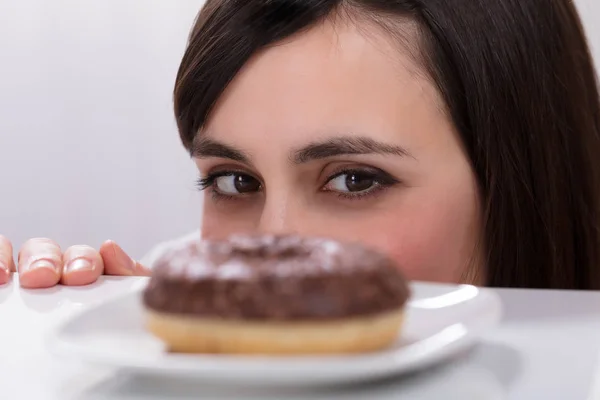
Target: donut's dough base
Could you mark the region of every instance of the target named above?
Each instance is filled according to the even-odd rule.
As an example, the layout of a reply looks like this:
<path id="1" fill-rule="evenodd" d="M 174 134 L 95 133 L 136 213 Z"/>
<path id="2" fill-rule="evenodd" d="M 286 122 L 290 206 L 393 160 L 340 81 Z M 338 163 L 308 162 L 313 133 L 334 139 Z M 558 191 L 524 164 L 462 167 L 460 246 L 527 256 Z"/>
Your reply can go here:
<path id="1" fill-rule="evenodd" d="M 146 310 L 146 321 L 148 330 L 166 343 L 170 351 L 182 353 L 273 354 L 324 354 L 369 352 L 387 347 L 396 341 L 403 322 L 404 313 L 402 309 L 369 317 L 348 318 L 331 321 L 293 322 L 250 321 L 240 320 L 222 320 L 162 313 Z"/>

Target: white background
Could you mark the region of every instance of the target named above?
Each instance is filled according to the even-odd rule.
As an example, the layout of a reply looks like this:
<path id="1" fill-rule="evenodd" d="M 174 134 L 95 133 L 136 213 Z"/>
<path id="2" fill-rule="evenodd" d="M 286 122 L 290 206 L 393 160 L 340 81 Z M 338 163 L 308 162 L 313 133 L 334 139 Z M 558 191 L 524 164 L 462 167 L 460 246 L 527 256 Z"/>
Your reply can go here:
<path id="1" fill-rule="evenodd" d="M 197 228 L 200 221 L 200 196 L 194 188 L 195 171 L 178 138 L 172 112 L 172 86 L 188 33 L 202 0 L 109 0 L 92 1 L 71 0 L 0 0 L 0 232 L 10 237 L 17 247 L 30 236 L 46 236 L 54 238 L 63 246 L 85 243 L 97 246 L 105 239 L 116 239 L 137 258 L 154 244 Z M 577 0 L 596 59 L 600 61 L 600 0 Z"/>

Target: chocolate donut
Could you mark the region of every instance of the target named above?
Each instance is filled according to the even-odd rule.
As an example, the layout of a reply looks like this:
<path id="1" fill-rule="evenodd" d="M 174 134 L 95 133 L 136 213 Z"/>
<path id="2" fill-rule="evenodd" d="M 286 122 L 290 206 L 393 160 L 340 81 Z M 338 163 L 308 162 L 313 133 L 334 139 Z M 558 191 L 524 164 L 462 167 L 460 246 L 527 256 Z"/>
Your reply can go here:
<path id="1" fill-rule="evenodd" d="M 409 296 L 408 282 L 391 259 L 375 251 L 356 244 L 343 244 L 332 240 L 291 236 L 235 236 L 225 241 L 206 241 L 187 245 L 170 251 L 157 261 L 153 275 L 143 295 L 143 303 L 150 317 L 150 330 L 163 339 L 176 351 L 197 352 L 275 353 L 334 352 L 367 351 L 381 347 L 396 339 L 400 325 L 403 308 Z M 339 330 L 335 337 L 313 341 L 289 340 L 295 335 L 318 336 L 332 330 Z M 334 341 L 345 328 L 352 337 L 341 345 Z M 221 338 L 215 338 L 214 332 L 220 332 Z M 255 339 L 261 331 L 264 339 Z M 379 332 L 375 328 L 380 325 L 385 328 Z"/>

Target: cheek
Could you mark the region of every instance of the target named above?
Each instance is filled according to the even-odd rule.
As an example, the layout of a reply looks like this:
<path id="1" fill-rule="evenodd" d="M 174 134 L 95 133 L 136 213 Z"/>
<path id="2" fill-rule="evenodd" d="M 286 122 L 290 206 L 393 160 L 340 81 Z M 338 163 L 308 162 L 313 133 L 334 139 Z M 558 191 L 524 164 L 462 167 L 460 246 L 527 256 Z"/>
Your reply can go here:
<path id="1" fill-rule="evenodd" d="M 256 224 L 253 210 L 244 209 L 242 210 L 237 210 L 230 208 L 225 209 L 214 202 L 215 201 L 207 197 L 204 201 L 201 228 L 201 235 L 203 239 L 219 240 L 226 239 L 232 234 L 241 233 L 251 233 L 255 230 Z"/>
<path id="2" fill-rule="evenodd" d="M 457 235 L 455 230 L 448 229 L 449 223 L 453 218 L 440 219 L 437 215 L 431 214 L 420 218 L 417 224 L 408 221 L 402 222 L 387 226 L 378 226 L 366 233 L 365 241 L 384 252 L 393 258 L 411 280 L 416 280 L 446 282 L 459 282 L 462 274 L 468 263 L 468 257 L 463 250 L 465 246 L 463 235 Z"/>
<path id="3" fill-rule="evenodd" d="M 416 280 L 455 283 L 459 283 L 470 266 L 479 234 L 479 217 L 476 197 L 442 198 L 423 193 L 423 196 L 416 195 L 409 201 L 404 201 L 401 207 L 390 208 L 389 210 L 373 212 L 350 225 L 347 221 L 339 220 L 329 226 L 336 226 L 327 233 L 341 239 L 357 240 L 385 253 L 394 259 L 410 280 Z"/>
<path id="4" fill-rule="evenodd" d="M 394 217 L 383 218 L 364 232 L 366 241 L 393 257 L 410 279 L 417 280 L 458 283 L 470 267 L 479 234 L 479 217 L 476 199 L 447 199 L 443 201 L 430 198 L 399 211 Z"/>

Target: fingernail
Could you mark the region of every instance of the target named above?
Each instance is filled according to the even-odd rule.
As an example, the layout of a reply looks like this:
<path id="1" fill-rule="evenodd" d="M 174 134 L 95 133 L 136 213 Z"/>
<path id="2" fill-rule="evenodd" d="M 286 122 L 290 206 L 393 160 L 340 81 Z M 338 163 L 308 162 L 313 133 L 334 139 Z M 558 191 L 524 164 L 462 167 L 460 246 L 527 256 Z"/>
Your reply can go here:
<path id="1" fill-rule="evenodd" d="M 25 269 L 29 271 L 29 270 L 40 269 L 52 269 L 55 273 L 57 269 L 55 265 L 52 261 L 45 259 L 41 259 L 36 261 L 35 261 L 28 265 Z"/>
<path id="2" fill-rule="evenodd" d="M 65 273 L 69 273 L 77 271 L 82 271 L 84 270 L 91 271 L 94 269 L 92 263 L 88 260 L 84 258 L 78 258 L 69 262 L 65 267 Z"/>

